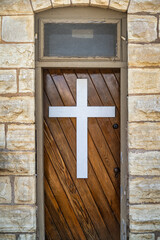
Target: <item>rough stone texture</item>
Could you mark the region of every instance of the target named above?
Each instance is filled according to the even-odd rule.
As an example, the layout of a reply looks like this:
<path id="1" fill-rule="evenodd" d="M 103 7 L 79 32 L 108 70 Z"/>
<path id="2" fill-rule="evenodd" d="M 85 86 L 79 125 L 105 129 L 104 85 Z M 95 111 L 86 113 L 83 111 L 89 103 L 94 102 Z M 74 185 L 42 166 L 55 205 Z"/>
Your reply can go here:
<path id="1" fill-rule="evenodd" d="M 0 3 L 0 15 L 7 15 L 24 14 L 29 14 L 33 13 L 30 2 L 29 0 L 1 0 Z"/>
<path id="2" fill-rule="evenodd" d="M 148 178 L 137 177 L 133 179 L 131 178 L 129 182 L 129 202 L 132 203 L 159 203 L 160 201 L 160 177 Z"/>
<path id="3" fill-rule="evenodd" d="M 133 152 L 129 152 L 129 174 L 132 175 L 160 175 L 160 152 L 156 151 L 154 151 L 148 152 L 150 151 L 144 152 L 139 152 L 135 151 Z"/>
<path id="4" fill-rule="evenodd" d="M 129 209 L 130 225 L 130 230 L 133 232 L 146 232 L 159 231 L 160 227 L 160 206 L 159 204 L 153 205 L 155 204 L 146 204 L 148 205 L 143 204 L 141 205 L 131 205 Z"/>
<path id="5" fill-rule="evenodd" d="M 1 205 L 0 208 L 0 217 L 1 215 L 0 222 L 0 231 L 3 232 L 34 232 L 36 228 L 36 211 L 35 207 L 25 206 L 9 206 Z"/>
<path id="6" fill-rule="evenodd" d="M 3 68 L 16 68 L 20 67 L 25 68 L 34 68 L 34 45 L 32 44 L 0 44 L 0 57 L 1 55 L 0 62 L 0 66 Z"/>
<path id="7" fill-rule="evenodd" d="M 51 1 L 49 0 L 30 0 L 32 1 L 32 5 L 35 12 L 43 11 L 47 9 L 52 8 Z"/>
<path id="8" fill-rule="evenodd" d="M 109 8 L 116 10 L 125 11 L 123 12 L 127 11 L 129 2 L 129 0 L 111 0 L 110 3 Z"/>
<path id="9" fill-rule="evenodd" d="M 35 126 L 33 125 L 28 125 L 20 124 L 22 125 L 11 124 L 13 125 L 8 125 L 7 140 L 7 148 L 11 150 L 33 150 L 35 147 Z"/>
<path id="10" fill-rule="evenodd" d="M 36 240 L 36 234 L 20 234 L 18 238 L 18 240 Z"/>
<path id="11" fill-rule="evenodd" d="M 29 15 L 27 16 L 7 16 L 3 17 L 2 26 L 2 40 L 6 42 L 34 42 L 34 16 L 29 16 Z M 18 32 L 17 30 L 18 28 Z"/>
<path id="12" fill-rule="evenodd" d="M 4 124 L 0 124 L 0 148 L 4 148 L 5 146 L 5 125 Z"/>
<path id="13" fill-rule="evenodd" d="M 90 4 L 91 6 L 104 7 L 104 8 L 108 7 L 109 3 L 109 0 L 91 0 Z"/>
<path id="14" fill-rule="evenodd" d="M 134 66 L 138 67 L 149 66 L 160 66 L 160 44 L 143 44 L 145 45 L 139 44 L 129 44 L 128 47 L 128 62 L 129 66 L 134 67 Z"/>
<path id="15" fill-rule="evenodd" d="M 130 123 L 129 126 L 129 148 L 134 148 L 132 149 L 138 148 L 136 149 L 153 150 L 159 150 L 160 148 L 160 133 L 159 135 L 160 129 L 160 122 L 155 123 L 145 122 L 143 123 Z"/>
<path id="16" fill-rule="evenodd" d="M 10 178 L 8 177 L 0 177 L 0 203 L 11 203 L 11 185 Z"/>
<path id="17" fill-rule="evenodd" d="M 160 11 L 160 1 L 158 0 L 131 0 L 130 5 L 128 11 L 128 13 L 146 12 L 155 13 L 159 13 Z"/>
<path id="18" fill-rule="evenodd" d="M 1 30 L 2 26 L 2 19 L 0 15 L 0 43 L 1 41 L 1 36 L 2 28 Z"/>
<path id="19" fill-rule="evenodd" d="M 72 4 L 75 5 L 80 6 L 84 6 L 89 5 L 89 0 L 72 0 Z"/>
<path id="20" fill-rule="evenodd" d="M 109 0 L 91 0 L 90 2 L 90 6 L 94 6 L 101 7 L 105 8 L 108 7 L 109 3 Z"/>
<path id="21" fill-rule="evenodd" d="M 151 42 L 156 40 L 157 38 L 157 18 L 153 16 L 146 16 L 132 15 L 128 15 L 128 41 L 135 42 Z"/>
<path id="22" fill-rule="evenodd" d="M 12 234 L 0 234 L 0 240 L 16 240 L 16 236 Z"/>
<path id="23" fill-rule="evenodd" d="M 16 74 L 16 70 L 0 70 L 0 94 L 11 93 L 16 93 L 17 91 L 17 85 Z"/>
<path id="24" fill-rule="evenodd" d="M 129 94 L 137 94 L 152 93 L 150 94 L 156 93 L 160 93 L 160 69 L 154 69 L 148 68 L 150 69 L 143 68 L 145 69 L 128 69 L 128 79 L 129 77 L 128 86 L 128 90 Z"/>
<path id="25" fill-rule="evenodd" d="M 159 17 L 159 27 L 158 25 L 159 29 L 159 36 L 158 36 L 160 39 L 160 15 Z"/>
<path id="26" fill-rule="evenodd" d="M 129 122 L 134 121 L 159 121 L 160 119 L 160 95 L 150 95 L 152 96 L 146 95 L 148 96 L 130 96 L 128 99 L 129 109 L 128 107 L 129 115 L 128 113 L 129 118 Z"/>
<path id="27" fill-rule="evenodd" d="M 34 121 L 34 97 L 0 97 L 0 121 L 3 122 L 14 122 L 29 123 L 33 123 Z"/>
<path id="28" fill-rule="evenodd" d="M 25 93 L 30 92 L 34 92 L 35 88 L 34 86 L 35 84 L 34 85 L 35 75 L 35 70 L 33 69 L 22 69 L 20 70 L 19 79 L 19 92 Z"/>
<path id="29" fill-rule="evenodd" d="M 35 174 L 35 153 L 25 152 L 1 152 L 0 155 L 0 175 L 31 175 Z"/>
<path id="30" fill-rule="evenodd" d="M 26 204 L 34 204 L 35 202 L 35 177 L 15 177 L 14 187 L 15 191 L 15 203 Z"/>
<path id="31" fill-rule="evenodd" d="M 155 240 L 155 235 L 153 234 L 147 233 L 149 234 L 136 234 L 130 233 L 129 239 L 132 240 Z"/>
<path id="32" fill-rule="evenodd" d="M 59 7 L 66 7 L 71 5 L 71 1 L 69 0 L 51 0 L 53 7 L 56 7 L 54 8 Z"/>

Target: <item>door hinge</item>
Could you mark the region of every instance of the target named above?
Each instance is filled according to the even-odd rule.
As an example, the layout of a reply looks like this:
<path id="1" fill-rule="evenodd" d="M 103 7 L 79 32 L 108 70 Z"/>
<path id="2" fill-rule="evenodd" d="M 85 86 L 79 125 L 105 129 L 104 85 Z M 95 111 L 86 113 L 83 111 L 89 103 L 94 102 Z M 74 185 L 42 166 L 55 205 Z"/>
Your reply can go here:
<path id="1" fill-rule="evenodd" d="M 38 35 L 39 34 L 35 33 L 35 39 L 38 39 Z"/>

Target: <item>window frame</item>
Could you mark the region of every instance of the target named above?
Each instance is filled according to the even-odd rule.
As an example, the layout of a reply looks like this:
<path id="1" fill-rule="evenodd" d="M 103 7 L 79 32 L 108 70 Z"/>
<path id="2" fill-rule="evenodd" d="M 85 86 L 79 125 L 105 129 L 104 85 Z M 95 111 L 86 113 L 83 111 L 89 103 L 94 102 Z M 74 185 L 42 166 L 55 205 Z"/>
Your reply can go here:
<path id="1" fill-rule="evenodd" d="M 49 18 L 45 19 L 40 19 L 39 22 L 39 31 L 40 35 L 39 42 L 39 59 L 42 61 L 49 61 L 53 60 L 56 61 L 61 60 L 66 61 L 70 61 L 70 60 L 74 61 L 78 59 L 83 61 L 85 60 L 90 61 L 94 59 L 94 60 L 101 61 L 120 61 L 121 59 L 121 50 L 122 44 L 121 33 L 121 29 L 122 21 L 119 19 L 107 19 L 99 21 L 97 21 L 97 18 L 93 18 L 82 20 L 74 19 L 62 19 L 58 20 Z M 47 23 L 72 23 L 76 24 L 81 23 L 90 23 L 94 24 L 100 23 L 117 24 L 117 47 L 116 45 L 117 51 L 117 56 L 113 57 L 74 57 L 70 56 L 70 57 L 48 56 L 44 56 L 44 25 Z"/>

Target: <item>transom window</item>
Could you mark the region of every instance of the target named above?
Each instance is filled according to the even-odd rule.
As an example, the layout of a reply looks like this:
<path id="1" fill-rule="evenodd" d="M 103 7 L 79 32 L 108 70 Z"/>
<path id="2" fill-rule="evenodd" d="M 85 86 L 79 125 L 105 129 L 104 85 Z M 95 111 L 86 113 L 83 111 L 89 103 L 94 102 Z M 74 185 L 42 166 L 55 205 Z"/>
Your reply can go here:
<path id="1" fill-rule="evenodd" d="M 44 56 L 55 57 L 113 57 L 117 57 L 117 23 L 44 23 Z"/>
<path id="2" fill-rule="evenodd" d="M 36 54 L 37 58 L 41 61 L 59 61 L 63 59 L 66 61 L 86 61 L 95 60 L 103 62 L 122 61 L 124 56 L 123 52 L 126 47 L 125 45 L 126 33 L 125 28 L 126 22 L 126 18 L 125 14 L 106 9 L 85 8 L 74 8 L 73 11 L 72 8 L 66 8 L 62 10 L 58 9 L 53 11 L 54 10 L 49 10 L 44 13 L 38 13 L 36 20 L 36 30 L 38 34 L 38 43 L 39 48 L 36 49 Z"/>

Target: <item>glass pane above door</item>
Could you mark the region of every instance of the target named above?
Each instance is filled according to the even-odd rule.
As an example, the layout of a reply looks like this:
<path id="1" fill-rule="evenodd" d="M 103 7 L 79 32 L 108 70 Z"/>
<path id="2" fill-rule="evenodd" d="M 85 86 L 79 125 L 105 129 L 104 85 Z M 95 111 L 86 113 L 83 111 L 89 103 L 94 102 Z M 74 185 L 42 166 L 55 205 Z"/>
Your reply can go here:
<path id="1" fill-rule="evenodd" d="M 117 24 L 113 23 L 44 23 L 44 56 L 47 57 L 88 57 L 102 57 L 109 58 L 117 56 Z"/>

